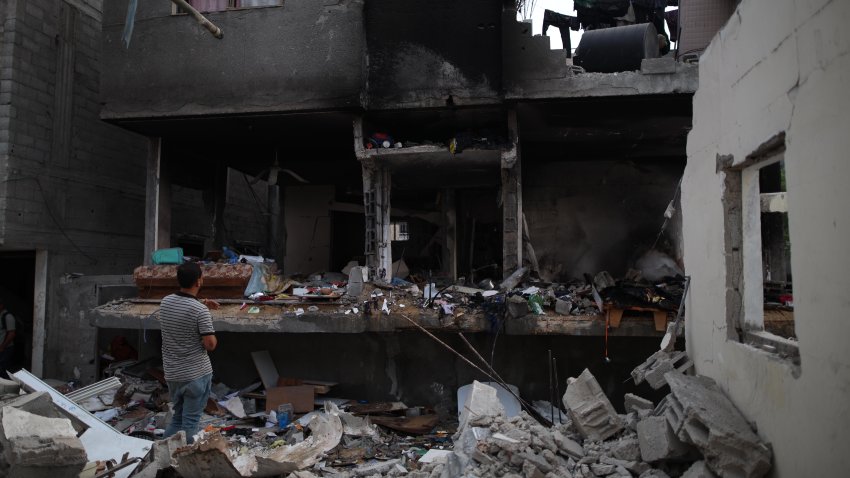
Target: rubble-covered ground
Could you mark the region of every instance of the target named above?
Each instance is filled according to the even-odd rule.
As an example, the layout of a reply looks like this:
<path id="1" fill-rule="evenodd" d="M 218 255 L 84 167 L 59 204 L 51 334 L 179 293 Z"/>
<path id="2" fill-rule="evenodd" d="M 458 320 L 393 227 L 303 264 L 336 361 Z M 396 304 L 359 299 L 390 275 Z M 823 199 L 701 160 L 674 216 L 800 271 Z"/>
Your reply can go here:
<path id="1" fill-rule="evenodd" d="M 232 391 L 219 383 L 194 444 L 188 445 L 184 434 L 151 443 L 138 458 L 117 456 L 110 460 L 94 459 L 102 445 L 87 438 L 85 408 L 91 409 L 112 427 L 101 424 L 117 437 L 132 436 L 155 439 L 167 421 L 167 392 L 159 382 L 121 374 L 98 384 L 62 395 L 55 391 L 33 393 L 20 383 L 0 381 L 0 474 L 12 476 L 95 476 L 114 468 L 117 476 L 202 478 L 208 476 L 236 477 L 406 477 L 417 478 L 484 477 L 537 478 L 572 477 L 730 477 L 755 478 L 763 476 L 771 469 L 772 451 L 711 378 L 682 374 L 688 366 L 678 366 L 682 353 L 660 351 L 632 372 L 636 381 L 647 380 L 655 388 L 669 387 L 670 393 L 657 404 L 629 393 L 625 398 L 625 414 L 618 414 L 589 370 L 569 380 L 560 412 L 543 419 L 551 404 L 538 402 L 532 408 L 510 417 L 495 387 L 475 381 L 470 387 L 457 421 L 442 419 L 425 407 L 409 408 L 402 403 L 360 404 L 329 400 L 319 409 L 282 424 L 257 408 L 250 389 Z"/>

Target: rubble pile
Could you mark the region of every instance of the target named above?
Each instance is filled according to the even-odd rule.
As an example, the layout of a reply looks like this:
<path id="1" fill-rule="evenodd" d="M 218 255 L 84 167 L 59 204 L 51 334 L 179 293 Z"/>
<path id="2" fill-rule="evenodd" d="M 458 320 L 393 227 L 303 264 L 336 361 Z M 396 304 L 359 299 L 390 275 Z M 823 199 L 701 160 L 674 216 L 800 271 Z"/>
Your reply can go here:
<path id="1" fill-rule="evenodd" d="M 662 478 L 679 476 L 688 478 L 726 476 L 755 478 L 763 476 L 770 470 L 771 450 L 752 430 L 749 424 L 712 380 L 706 377 L 686 376 L 676 370 L 665 373 L 672 392 L 656 407 L 648 400 L 632 395 L 625 397 L 627 414 L 618 416 L 587 369 L 577 379 L 571 379 L 563 401 L 571 419 L 570 423 L 545 428 L 524 412 L 508 420 L 497 405 L 488 403 L 465 428 L 463 422 L 455 438 L 455 451 L 441 464 L 429 465 L 407 475 L 416 478 L 444 478 L 460 476 L 495 476 L 535 478 L 575 477 L 579 478 L 618 477 Z M 482 391 L 478 398 L 488 396 Z"/>

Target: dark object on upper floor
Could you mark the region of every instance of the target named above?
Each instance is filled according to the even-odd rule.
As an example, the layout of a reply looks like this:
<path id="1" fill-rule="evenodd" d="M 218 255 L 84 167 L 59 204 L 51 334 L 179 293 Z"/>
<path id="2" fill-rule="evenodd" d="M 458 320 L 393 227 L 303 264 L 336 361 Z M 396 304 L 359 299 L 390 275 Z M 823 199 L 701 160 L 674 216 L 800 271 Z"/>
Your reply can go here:
<path id="1" fill-rule="evenodd" d="M 659 56 L 659 42 L 656 29 L 651 23 L 640 24 L 589 31 L 585 32 L 576 51 L 575 63 L 589 72 L 609 73 L 640 70 L 642 60 L 646 58 L 655 58 Z"/>

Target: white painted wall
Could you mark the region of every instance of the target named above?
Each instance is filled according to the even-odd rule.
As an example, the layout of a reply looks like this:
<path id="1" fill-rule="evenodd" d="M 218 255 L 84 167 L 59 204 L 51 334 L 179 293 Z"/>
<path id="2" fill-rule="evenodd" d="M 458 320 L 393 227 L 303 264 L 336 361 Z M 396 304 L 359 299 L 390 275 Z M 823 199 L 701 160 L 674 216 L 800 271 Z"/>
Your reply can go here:
<path id="1" fill-rule="evenodd" d="M 757 424 L 759 434 L 772 444 L 775 456 L 772 477 L 847 476 L 850 463 L 850 261 L 850 95 L 850 2 L 843 0 L 744 0 L 700 60 L 699 88 L 694 99 L 694 128 L 688 140 L 688 161 L 683 186 L 684 266 L 693 279 L 688 305 L 687 342 L 698 373 L 714 377 L 744 414 Z M 716 173 L 716 154 L 733 154 L 737 164 L 773 135 L 786 131 L 785 161 L 797 333 L 801 357 L 801 375 L 794 379 L 790 366 L 768 354 L 727 339 L 722 195 L 723 174 Z"/>

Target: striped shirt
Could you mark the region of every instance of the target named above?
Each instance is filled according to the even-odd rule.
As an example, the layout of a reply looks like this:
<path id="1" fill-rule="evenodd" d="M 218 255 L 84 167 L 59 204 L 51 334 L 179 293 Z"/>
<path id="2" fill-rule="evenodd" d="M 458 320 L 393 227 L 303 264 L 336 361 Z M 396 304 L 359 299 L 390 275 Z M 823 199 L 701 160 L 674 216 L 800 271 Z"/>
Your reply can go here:
<path id="1" fill-rule="evenodd" d="M 165 377 L 166 381 L 188 382 L 212 373 L 212 369 L 208 354 L 202 343 L 202 336 L 215 334 L 212 322 L 212 318 L 208 308 L 194 297 L 188 294 L 179 292 L 166 297 L 161 301 L 160 320 L 162 340 L 162 354 Z"/>

